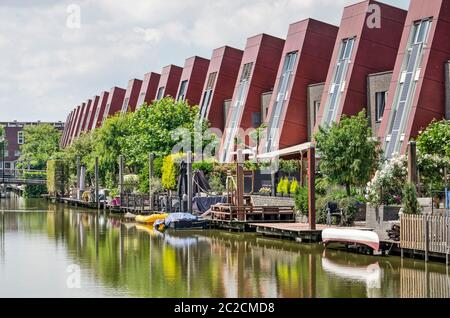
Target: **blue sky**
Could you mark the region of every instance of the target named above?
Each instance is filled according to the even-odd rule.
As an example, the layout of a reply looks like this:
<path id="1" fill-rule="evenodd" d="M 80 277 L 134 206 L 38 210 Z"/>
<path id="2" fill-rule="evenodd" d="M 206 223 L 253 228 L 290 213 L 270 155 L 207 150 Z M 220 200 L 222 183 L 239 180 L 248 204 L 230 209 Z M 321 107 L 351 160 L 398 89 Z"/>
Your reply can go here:
<path id="1" fill-rule="evenodd" d="M 52 121 L 64 120 L 72 108 L 104 90 L 109 91 L 112 86 L 126 87 L 128 80 L 132 78 L 142 78 L 144 73 L 151 71 L 160 72 L 162 67 L 168 64 L 183 65 L 186 58 L 195 55 L 210 58 L 212 49 L 226 44 L 243 49 L 247 37 L 263 32 L 284 38 L 289 24 L 310 17 L 338 25 L 344 6 L 358 2 L 357 0 L 141 0 L 68 0 L 1 0 L 0 7 L 1 32 L 0 38 L 0 121 L 27 121 L 31 120 Z M 72 3 L 80 10 L 80 28 L 73 28 L 72 9 Z M 410 0 L 384 0 L 383 2 L 407 9 Z"/>

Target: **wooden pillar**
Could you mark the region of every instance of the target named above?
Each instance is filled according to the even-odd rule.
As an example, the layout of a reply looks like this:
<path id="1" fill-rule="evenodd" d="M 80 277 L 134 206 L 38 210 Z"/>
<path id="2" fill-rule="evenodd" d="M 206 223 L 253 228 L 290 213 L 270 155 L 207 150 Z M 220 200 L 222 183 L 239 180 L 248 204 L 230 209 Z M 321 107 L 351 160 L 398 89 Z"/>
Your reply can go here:
<path id="1" fill-rule="evenodd" d="M 124 173 L 123 175 L 124 163 L 124 159 L 123 155 L 120 155 L 119 158 L 119 193 L 121 197 L 123 193 Z"/>
<path id="2" fill-rule="evenodd" d="M 154 158 L 154 154 L 150 153 L 149 156 L 149 197 L 150 209 L 152 213 L 154 210 L 154 204 L 152 187 L 153 179 L 153 168 L 154 170 L 153 164 Z"/>
<path id="3" fill-rule="evenodd" d="M 186 163 L 187 163 L 186 169 L 187 175 L 187 212 L 192 214 L 193 212 L 193 181 L 192 160 L 192 152 L 188 150 L 187 155 L 187 159 Z"/>
<path id="4" fill-rule="evenodd" d="M 85 191 L 86 175 L 86 167 L 85 165 L 81 165 L 80 172 L 80 178 L 79 185 L 80 195 Z"/>
<path id="5" fill-rule="evenodd" d="M 416 146 L 416 142 L 412 141 L 410 143 L 409 141 L 408 152 L 408 182 L 413 184 L 416 185 L 417 183 L 417 161 Z"/>
<path id="6" fill-rule="evenodd" d="M 308 152 L 308 196 L 309 222 L 310 230 L 316 230 L 316 220 L 315 197 L 315 147 L 316 146 L 312 145 Z"/>
<path id="7" fill-rule="evenodd" d="M 81 165 L 81 161 L 80 157 L 77 157 L 76 160 L 76 193 L 76 197 L 79 201 L 80 197 L 80 195 L 79 191 L 80 187 L 80 183 Z"/>
<path id="8" fill-rule="evenodd" d="M 243 209 L 244 201 L 244 159 L 242 151 L 242 149 L 238 149 L 237 153 L 236 176 L 236 203 L 237 207 L 238 219 L 239 221 L 243 221 L 245 218 L 245 214 L 244 216 L 245 210 Z"/>
<path id="9" fill-rule="evenodd" d="M 95 157 L 95 203 L 96 201 L 98 211 L 100 210 L 100 206 L 99 191 L 99 161 L 98 157 Z"/>

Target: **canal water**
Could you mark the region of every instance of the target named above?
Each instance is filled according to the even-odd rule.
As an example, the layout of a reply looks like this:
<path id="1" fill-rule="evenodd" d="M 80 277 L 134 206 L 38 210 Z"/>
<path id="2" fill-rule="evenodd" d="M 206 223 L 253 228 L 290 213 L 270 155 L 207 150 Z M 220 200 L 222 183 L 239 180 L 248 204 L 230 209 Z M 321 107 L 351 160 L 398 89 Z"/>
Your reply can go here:
<path id="1" fill-rule="evenodd" d="M 119 218 L 58 204 L 53 204 L 41 199 L 31 200 L 12 196 L 0 200 L 0 297 L 292 297 L 297 298 L 320 297 L 450 297 L 450 275 L 445 265 L 392 257 L 377 257 L 358 255 L 336 250 L 324 250 L 321 245 L 297 243 L 266 238 L 251 234 L 238 234 L 219 231 L 206 231 L 157 233 L 149 227 L 122 222 Z"/>

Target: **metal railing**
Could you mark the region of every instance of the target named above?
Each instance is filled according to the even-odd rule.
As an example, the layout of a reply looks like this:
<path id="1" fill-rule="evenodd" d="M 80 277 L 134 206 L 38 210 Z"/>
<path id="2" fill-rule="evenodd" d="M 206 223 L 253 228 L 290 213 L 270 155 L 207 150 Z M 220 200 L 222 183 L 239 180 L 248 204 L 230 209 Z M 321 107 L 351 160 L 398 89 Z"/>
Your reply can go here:
<path id="1" fill-rule="evenodd" d="M 0 183 L 19 184 L 46 184 L 46 170 L 11 169 L 0 169 Z M 32 177 L 30 177 L 30 174 L 36 174 Z"/>

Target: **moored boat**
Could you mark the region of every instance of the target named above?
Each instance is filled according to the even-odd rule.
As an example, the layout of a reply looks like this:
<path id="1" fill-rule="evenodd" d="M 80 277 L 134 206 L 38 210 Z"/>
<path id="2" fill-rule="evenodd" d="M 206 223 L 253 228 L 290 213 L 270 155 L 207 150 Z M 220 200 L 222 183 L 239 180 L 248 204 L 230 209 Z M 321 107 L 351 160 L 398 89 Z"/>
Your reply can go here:
<path id="1" fill-rule="evenodd" d="M 375 251 L 379 251 L 380 241 L 378 235 L 374 232 L 369 230 L 349 229 L 344 229 L 330 228 L 322 231 L 322 240 L 326 246 L 331 243 L 340 243 L 348 245 L 359 245 L 366 246 L 371 248 Z"/>
<path id="2" fill-rule="evenodd" d="M 168 214 L 151 214 L 153 215 L 149 215 L 143 216 L 145 215 L 139 215 L 135 217 L 135 221 L 138 223 L 145 224 L 151 224 L 155 223 L 155 221 L 159 220 L 163 220 L 167 218 L 168 216 Z"/>

